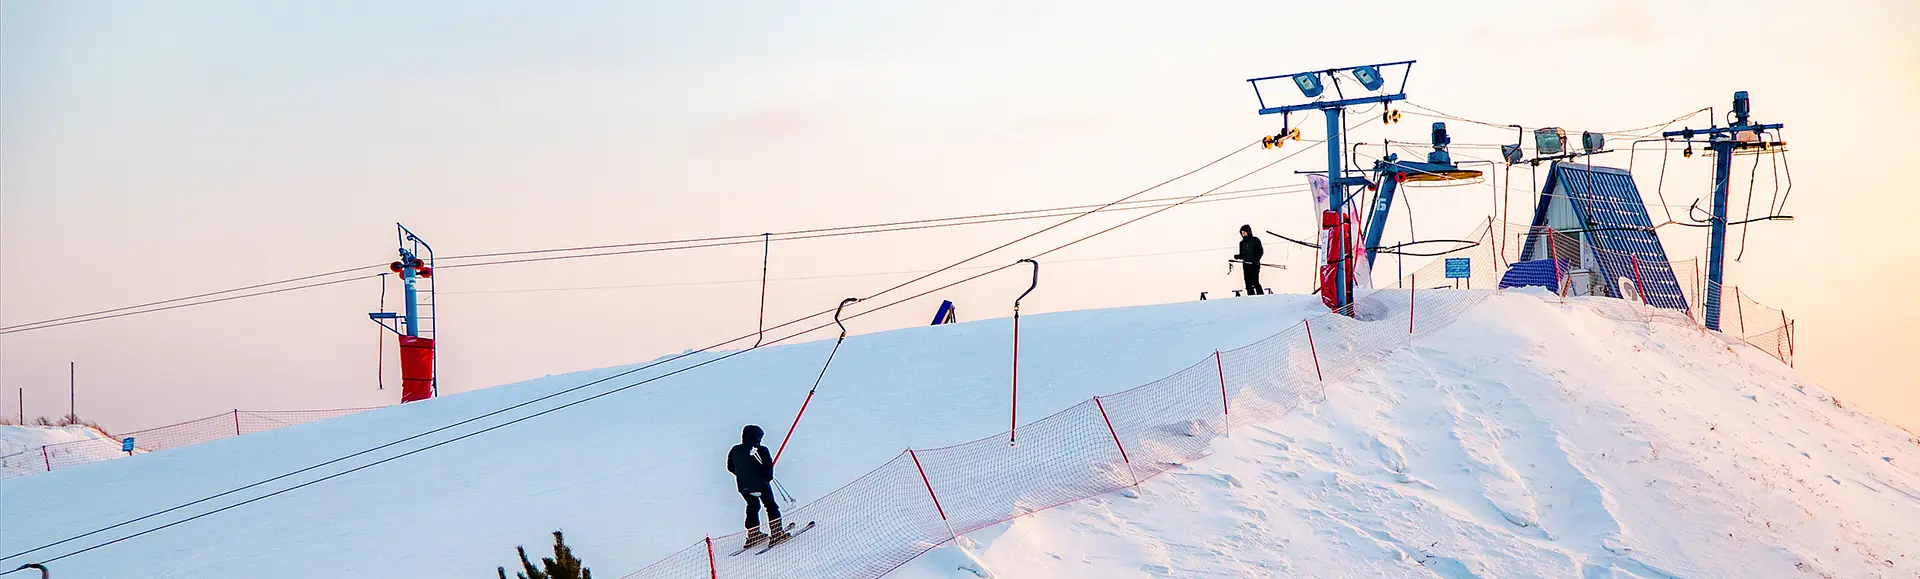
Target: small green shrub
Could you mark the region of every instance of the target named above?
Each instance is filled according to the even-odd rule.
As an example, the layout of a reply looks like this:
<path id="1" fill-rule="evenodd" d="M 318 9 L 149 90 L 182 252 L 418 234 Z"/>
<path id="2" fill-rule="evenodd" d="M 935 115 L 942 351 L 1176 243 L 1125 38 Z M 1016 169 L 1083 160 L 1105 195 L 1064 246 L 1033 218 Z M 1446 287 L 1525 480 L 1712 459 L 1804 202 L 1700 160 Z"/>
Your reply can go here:
<path id="1" fill-rule="evenodd" d="M 554 557 L 540 559 L 541 566 L 537 568 L 528 556 L 524 546 L 517 546 L 516 550 L 524 571 L 515 574 L 517 579 L 591 579 L 591 573 L 564 543 L 562 532 L 554 531 Z M 498 579 L 508 579 L 505 567 L 497 567 Z"/>

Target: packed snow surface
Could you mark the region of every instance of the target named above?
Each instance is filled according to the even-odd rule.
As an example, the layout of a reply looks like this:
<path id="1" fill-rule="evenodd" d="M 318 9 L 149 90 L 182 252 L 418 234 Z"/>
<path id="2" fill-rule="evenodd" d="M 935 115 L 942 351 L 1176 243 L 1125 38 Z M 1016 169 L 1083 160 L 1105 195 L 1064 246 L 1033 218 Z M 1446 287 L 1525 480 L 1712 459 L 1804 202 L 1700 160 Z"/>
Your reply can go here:
<path id="1" fill-rule="evenodd" d="M 1914 577 L 1920 561 L 1920 439 L 1843 404 L 1769 357 L 1690 328 L 1601 318 L 1579 300 L 1511 291 L 1489 297 L 1452 325 L 1327 390 L 1327 400 L 1270 423 L 1238 425 L 1206 458 L 1122 492 L 1067 505 L 972 534 L 967 548 L 944 546 L 894 573 L 902 577 L 1258 577 L 1262 576 L 1559 577 Z M 539 548 L 559 528 L 595 573 L 614 578 L 709 535 L 737 531 L 742 507 L 721 459 L 744 423 L 760 423 L 776 445 L 832 345 L 830 340 L 766 348 L 531 420 L 55 562 L 56 577 L 485 577 L 512 560 L 514 544 Z M 940 446 L 991 435 L 1007 427 L 1008 319 L 856 335 L 847 340 L 780 464 L 779 478 L 802 502 L 820 496 L 911 447 Z M 12 553 L 348 454 L 627 370 L 613 368 L 556 376 L 326 421 L 0 482 L 0 556 Z M 1322 312 L 1316 296 L 1273 296 L 1023 317 L 1021 416 L 1039 416 L 1172 373 L 1220 349 L 1250 343 Z M 345 470 L 703 360 L 707 354 L 624 377 L 154 519 L 0 563 L 10 568 Z"/>
<path id="2" fill-rule="evenodd" d="M 36 426 L 0 425 L 0 456 L 5 456 L 46 446 L 92 439 L 106 438 L 107 436 L 93 427 L 79 425 L 69 426 Z"/>

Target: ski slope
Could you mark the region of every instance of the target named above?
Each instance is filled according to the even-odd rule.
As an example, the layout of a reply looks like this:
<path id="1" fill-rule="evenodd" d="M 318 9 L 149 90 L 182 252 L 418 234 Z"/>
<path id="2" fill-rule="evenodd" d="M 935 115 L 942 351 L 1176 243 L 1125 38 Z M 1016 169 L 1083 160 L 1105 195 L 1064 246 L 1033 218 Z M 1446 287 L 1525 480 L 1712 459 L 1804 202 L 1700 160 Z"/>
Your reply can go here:
<path id="1" fill-rule="evenodd" d="M 1512 292 L 1487 298 L 1454 324 L 1348 380 L 1327 385 L 1327 401 L 1267 424 L 1240 424 L 1208 457 L 1128 491 L 1063 506 L 968 536 L 971 548 L 941 547 L 893 574 L 902 577 L 1051 577 L 1440 576 L 1913 577 L 1920 564 L 1920 440 L 1871 416 L 1846 409 L 1769 357 L 1684 327 L 1616 321 L 1539 293 Z M 510 561 L 514 544 L 537 548 L 558 528 L 595 572 L 615 578 L 709 535 L 737 531 L 742 507 L 720 459 L 746 422 L 762 424 L 776 444 L 831 346 L 831 340 L 767 348 L 562 411 L 55 562 L 56 577 L 484 577 Z M 1007 427 L 1008 319 L 862 334 L 848 338 L 779 466 L 779 478 L 803 502 L 830 491 L 908 448 L 945 445 L 999 433 Z M 625 370 L 613 368 L 562 375 L 0 483 L 0 555 L 9 554 L 481 414 Z M 1313 296 L 1273 296 L 1029 316 L 1022 320 L 1022 417 L 1035 417 L 1172 373 L 1220 349 L 1250 343 L 1324 311 Z M 108 533 L 0 562 L 7 569 L 283 488 L 705 359 L 697 356 Z"/>
<path id="2" fill-rule="evenodd" d="M 81 425 L 67 426 L 36 426 L 0 425 L 0 456 L 6 456 L 25 451 L 37 449 L 43 446 L 97 439 L 108 437 L 95 428 Z"/>
<path id="3" fill-rule="evenodd" d="M 1920 438 L 1842 404 L 1763 353 L 1677 326 L 1621 323 L 1545 296 L 1513 293 L 1484 302 L 1464 319 L 1342 386 L 1328 388 L 1328 400 L 1277 422 L 1238 428 L 1206 459 L 1142 485 L 1139 499 L 1113 495 L 1041 513 L 974 538 L 979 562 L 1007 577 L 1914 577 L 1920 574 Z M 981 567 L 947 548 L 894 575 L 902 577 L 971 577 Z"/>

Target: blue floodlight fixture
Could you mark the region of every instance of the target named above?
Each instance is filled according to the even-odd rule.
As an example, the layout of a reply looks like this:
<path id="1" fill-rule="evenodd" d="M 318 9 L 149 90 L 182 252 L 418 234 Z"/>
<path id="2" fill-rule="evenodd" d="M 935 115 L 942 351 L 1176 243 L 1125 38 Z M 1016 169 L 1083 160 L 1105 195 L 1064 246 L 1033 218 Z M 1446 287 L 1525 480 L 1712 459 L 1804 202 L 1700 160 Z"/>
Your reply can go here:
<path id="1" fill-rule="evenodd" d="M 1384 84 L 1384 80 L 1377 69 L 1372 66 L 1359 66 L 1351 69 L 1351 74 L 1367 89 L 1371 91 L 1378 91 Z"/>
<path id="2" fill-rule="evenodd" d="M 1301 73 L 1292 76 L 1292 79 L 1304 96 L 1308 98 L 1318 98 L 1324 91 L 1324 86 L 1319 79 L 1317 73 Z"/>
<path id="3" fill-rule="evenodd" d="M 1253 85 L 1262 115 L 1311 110 L 1327 110 L 1349 106 L 1405 100 L 1404 90 L 1414 61 L 1403 61 L 1308 71 L 1249 79 L 1249 83 Z M 1266 103 L 1262 82 L 1289 79 L 1298 91 L 1308 99 L 1319 99 L 1327 94 L 1329 87 L 1336 94 L 1329 100 L 1284 106 L 1271 106 Z M 1345 85 L 1351 89 L 1351 83 L 1356 81 L 1369 92 L 1382 93 L 1348 97 L 1341 93 L 1343 77 L 1352 77 Z M 1389 75 L 1395 72 L 1397 68 L 1398 87 L 1388 87 Z"/>
<path id="4" fill-rule="evenodd" d="M 1536 149 L 1536 155 L 1545 156 L 1557 155 L 1564 152 L 1566 144 L 1566 134 L 1563 129 L 1556 127 L 1540 128 L 1535 131 Z"/>
<path id="5" fill-rule="evenodd" d="M 1583 147 L 1587 153 L 1597 153 L 1604 149 L 1604 134 L 1591 132 L 1583 131 L 1582 135 Z"/>

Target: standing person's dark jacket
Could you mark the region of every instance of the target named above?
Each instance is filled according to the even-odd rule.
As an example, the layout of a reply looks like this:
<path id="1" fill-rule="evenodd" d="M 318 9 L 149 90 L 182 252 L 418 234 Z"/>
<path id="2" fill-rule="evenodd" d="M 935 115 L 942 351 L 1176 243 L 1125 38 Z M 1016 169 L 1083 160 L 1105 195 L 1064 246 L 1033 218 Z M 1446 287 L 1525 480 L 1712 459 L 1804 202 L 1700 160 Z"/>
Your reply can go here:
<path id="1" fill-rule="evenodd" d="M 1264 252 L 1262 243 L 1257 236 L 1247 235 L 1240 238 L 1238 249 L 1239 253 L 1235 255 L 1234 259 L 1242 261 L 1250 267 L 1258 267 Z"/>
<path id="2" fill-rule="evenodd" d="M 728 471 L 735 475 L 738 488 L 743 493 L 768 489 L 773 478 L 773 462 L 766 447 L 761 445 L 764 433 L 759 426 L 749 425 L 742 429 L 742 443 L 731 448 L 728 455 Z"/>

